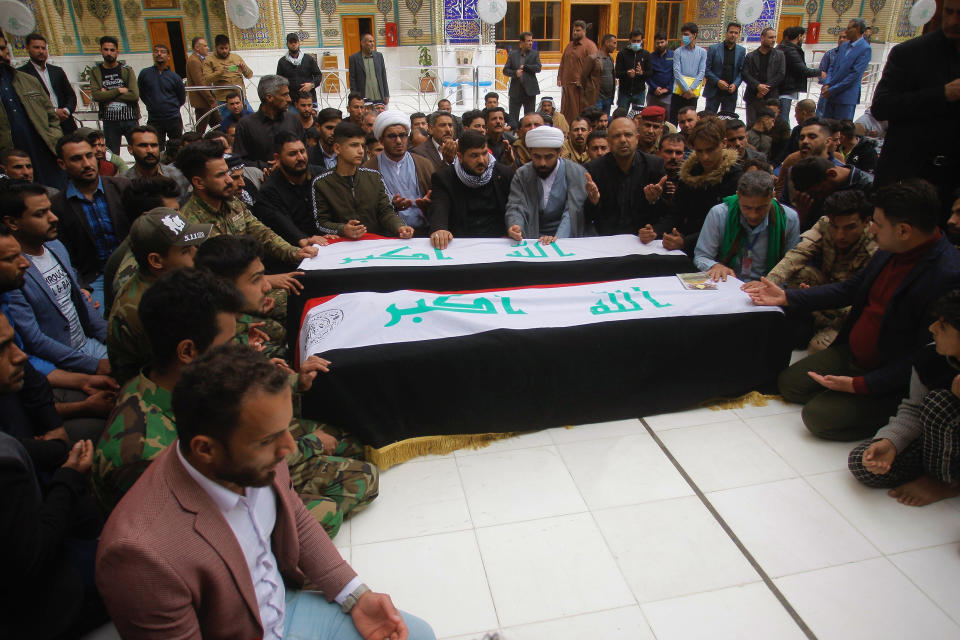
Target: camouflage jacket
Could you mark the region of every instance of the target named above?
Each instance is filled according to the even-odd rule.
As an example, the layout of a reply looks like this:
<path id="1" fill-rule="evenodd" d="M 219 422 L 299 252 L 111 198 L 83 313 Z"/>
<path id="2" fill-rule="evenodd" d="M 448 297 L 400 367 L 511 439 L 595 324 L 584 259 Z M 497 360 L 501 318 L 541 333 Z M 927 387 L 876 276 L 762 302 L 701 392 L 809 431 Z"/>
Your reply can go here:
<path id="1" fill-rule="evenodd" d="M 145 291 L 156 282 L 157 278 L 151 274 L 147 276 L 138 270 L 118 291 L 108 319 L 106 342 L 113 377 L 122 385 L 136 375 L 140 369 L 150 363 L 152 352 L 149 340 L 140 321 L 138 307 Z"/>
<path id="2" fill-rule="evenodd" d="M 271 229 L 255 218 L 246 206 L 238 199 L 232 198 L 223 203 L 219 211 L 215 210 L 198 196 L 194 194 L 181 209 L 181 214 L 188 222 L 214 225 L 212 235 L 228 234 L 233 235 L 249 234 L 259 241 L 265 254 L 280 261 L 296 265 L 301 261 L 297 256 L 299 248 L 290 244 Z"/>
<path id="3" fill-rule="evenodd" d="M 128 246 L 112 279 L 112 291 L 114 295 L 114 299 L 110 301 L 111 307 L 115 300 L 117 295 L 123 287 L 135 274 L 139 272 L 139 266 L 132 252 Z"/>
<path id="4" fill-rule="evenodd" d="M 108 512 L 113 509 L 122 497 L 146 469 L 151 461 L 177 438 L 176 425 L 171 405 L 172 394 L 154 383 L 141 372 L 123 388 L 115 406 L 107 421 L 107 425 L 97 444 L 94 456 L 92 485 L 94 494 L 101 505 Z"/>
<path id="5" fill-rule="evenodd" d="M 576 151 L 569 139 L 565 140 L 561 152 L 561 157 L 569 159 L 578 164 L 583 165 L 590 161 L 590 159 L 586 149 L 581 153 Z"/>
<path id="6" fill-rule="evenodd" d="M 829 219 L 824 215 L 813 227 L 801 234 L 799 243 L 785 255 L 783 259 L 769 272 L 767 278 L 779 285 L 790 284 L 797 287 L 800 283 L 790 282 L 801 269 L 810 266 L 819 269 L 823 275 L 823 283 L 840 282 L 846 280 L 867 264 L 877 249 L 877 245 L 866 229 L 856 243 L 843 253 L 838 252 L 829 230 Z"/>

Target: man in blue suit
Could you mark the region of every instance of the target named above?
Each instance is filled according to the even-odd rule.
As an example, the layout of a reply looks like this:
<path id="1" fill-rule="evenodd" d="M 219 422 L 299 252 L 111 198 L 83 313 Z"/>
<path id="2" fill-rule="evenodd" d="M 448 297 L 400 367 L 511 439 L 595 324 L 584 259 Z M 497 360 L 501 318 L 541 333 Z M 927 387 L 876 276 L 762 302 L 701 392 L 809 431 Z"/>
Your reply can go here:
<path id="1" fill-rule="evenodd" d="M 735 112 L 739 87 L 741 83 L 741 72 L 746 54 L 745 47 L 738 45 L 742 29 L 740 23 L 732 22 L 728 24 L 724 41 L 713 45 L 708 49 L 706 67 L 706 85 L 703 93 L 706 100 L 706 111 L 713 113 L 718 111 Z"/>
<path id="2" fill-rule="evenodd" d="M 866 28 L 866 22 L 861 18 L 854 18 L 849 21 L 846 33 L 848 41 L 840 46 L 836 58 L 831 65 L 820 94 L 826 98 L 823 116 L 827 118 L 842 120 L 853 120 L 856 105 L 859 101 L 861 80 L 871 58 L 871 47 L 862 34 Z"/>
<path id="3" fill-rule="evenodd" d="M 57 239 L 57 216 L 52 213 L 46 190 L 39 184 L 16 185 L 0 197 L 0 209 L 3 213 L 3 221 L 13 232 L 30 264 L 26 272 L 23 288 L 3 294 L 9 316 L 29 355 L 44 359 L 58 368 L 90 374 L 108 374 L 110 369 L 105 345 L 106 323 L 93 307 L 86 293 L 81 291 L 66 248 Z"/>

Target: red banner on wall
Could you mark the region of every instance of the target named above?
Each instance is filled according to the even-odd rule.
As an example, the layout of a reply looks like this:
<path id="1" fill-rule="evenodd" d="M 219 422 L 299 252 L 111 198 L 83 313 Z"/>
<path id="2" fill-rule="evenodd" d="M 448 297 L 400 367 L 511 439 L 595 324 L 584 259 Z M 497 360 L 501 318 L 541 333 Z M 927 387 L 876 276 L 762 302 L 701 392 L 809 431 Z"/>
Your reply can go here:
<path id="1" fill-rule="evenodd" d="M 805 37 L 805 44 L 814 44 L 818 43 L 819 39 L 821 23 L 819 22 L 812 22 L 807 24 L 807 31 Z"/>

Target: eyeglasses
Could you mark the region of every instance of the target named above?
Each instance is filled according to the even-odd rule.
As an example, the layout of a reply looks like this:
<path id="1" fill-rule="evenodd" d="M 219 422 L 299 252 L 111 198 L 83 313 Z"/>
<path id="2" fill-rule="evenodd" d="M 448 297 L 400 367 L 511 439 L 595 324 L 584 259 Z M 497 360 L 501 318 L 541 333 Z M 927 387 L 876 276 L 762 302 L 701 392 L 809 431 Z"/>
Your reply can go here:
<path id="1" fill-rule="evenodd" d="M 390 133 L 385 135 L 386 139 L 396 140 L 400 140 L 408 138 L 409 133 L 404 132 L 399 133 Z"/>

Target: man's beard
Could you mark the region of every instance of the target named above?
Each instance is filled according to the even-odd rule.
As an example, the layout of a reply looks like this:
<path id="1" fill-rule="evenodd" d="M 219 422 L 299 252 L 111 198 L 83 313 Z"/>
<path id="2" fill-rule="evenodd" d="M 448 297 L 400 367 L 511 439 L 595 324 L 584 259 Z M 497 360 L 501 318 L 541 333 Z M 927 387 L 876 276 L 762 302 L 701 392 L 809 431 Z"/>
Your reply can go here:
<path id="1" fill-rule="evenodd" d="M 551 167 L 535 167 L 535 170 L 538 176 L 542 179 L 546 179 L 556 169 L 557 165 L 556 164 Z"/>
<path id="2" fill-rule="evenodd" d="M 956 246 L 960 246 L 960 226 L 948 223 L 947 226 L 947 236 L 950 242 Z"/>
<path id="3" fill-rule="evenodd" d="M 153 154 L 149 154 L 142 157 L 135 157 L 136 164 L 148 168 L 153 168 L 159 164 L 159 156 Z"/>
<path id="4" fill-rule="evenodd" d="M 249 467 L 239 467 L 234 465 L 232 456 L 228 449 L 226 453 L 230 465 L 225 465 L 228 468 L 218 468 L 213 471 L 216 477 L 220 479 L 237 485 L 243 487 L 265 487 L 272 484 L 276 474 L 275 466 L 283 460 L 278 460 L 273 467 L 268 470 L 263 468 L 257 469 Z"/>
<path id="5" fill-rule="evenodd" d="M 479 169 L 481 170 L 477 171 L 470 167 L 463 165 L 462 166 L 466 173 L 473 176 L 480 177 L 485 173 L 489 165 L 485 164 Z"/>
<path id="6" fill-rule="evenodd" d="M 292 167 L 284 165 L 283 168 L 284 172 L 291 176 L 295 177 L 299 177 L 303 175 L 307 172 L 308 168 L 308 164 L 304 163 L 303 167 L 299 168 L 295 166 Z"/>

